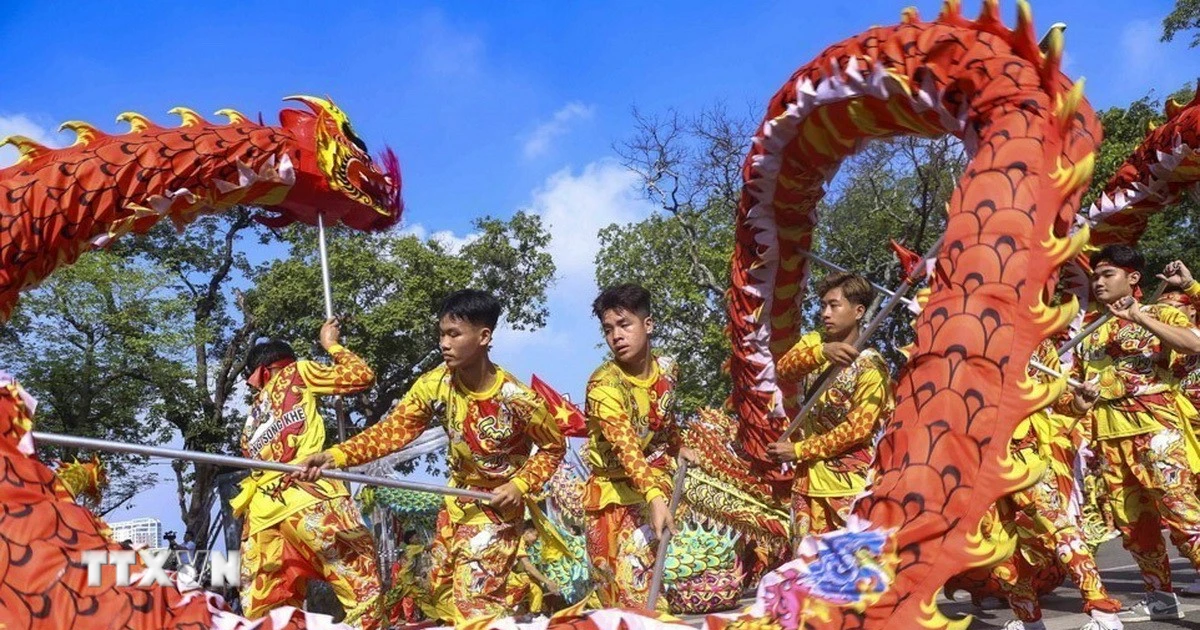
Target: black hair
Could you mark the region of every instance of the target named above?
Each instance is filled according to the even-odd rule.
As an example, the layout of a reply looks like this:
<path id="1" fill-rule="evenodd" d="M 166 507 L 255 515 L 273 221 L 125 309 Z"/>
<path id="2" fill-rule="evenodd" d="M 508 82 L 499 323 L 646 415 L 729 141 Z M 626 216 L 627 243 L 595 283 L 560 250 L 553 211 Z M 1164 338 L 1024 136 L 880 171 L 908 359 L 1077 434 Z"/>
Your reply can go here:
<path id="1" fill-rule="evenodd" d="M 604 313 L 610 310 L 624 310 L 644 318 L 652 315 L 651 299 L 649 291 L 639 284 L 631 283 L 624 283 L 604 288 L 593 302 L 592 307 L 593 314 L 599 319 L 603 319 Z"/>
<path id="2" fill-rule="evenodd" d="M 439 321 L 445 317 L 465 321 L 476 326 L 495 329 L 498 323 L 502 308 L 498 300 L 488 292 L 475 289 L 464 289 L 455 292 L 446 297 L 441 306 L 438 316 Z"/>
<path id="3" fill-rule="evenodd" d="M 1100 263 L 1108 263 L 1114 266 L 1131 269 L 1144 275 L 1145 259 L 1143 255 L 1131 246 L 1123 244 L 1113 244 L 1105 247 L 1091 256 L 1088 262 L 1094 270 Z"/>
<path id="4" fill-rule="evenodd" d="M 296 360 L 296 355 L 289 343 L 279 340 L 271 339 L 260 343 L 252 347 L 248 355 L 245 371 L 247 376 L 254 373 L 260 366 L 269 365 L 284 359 Z"/>

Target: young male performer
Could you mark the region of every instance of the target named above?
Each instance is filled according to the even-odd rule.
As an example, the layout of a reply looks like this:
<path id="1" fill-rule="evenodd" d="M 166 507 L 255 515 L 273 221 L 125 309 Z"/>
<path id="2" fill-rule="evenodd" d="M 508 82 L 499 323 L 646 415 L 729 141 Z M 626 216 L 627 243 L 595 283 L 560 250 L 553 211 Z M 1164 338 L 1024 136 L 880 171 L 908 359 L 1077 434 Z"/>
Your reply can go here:
<path id="1" fill-rule="evenodd" d="M 351 467 L 372 461 L 400 449 L 416 438 L 435 417 L 445 428 L 449 437 L 450 486 L 492 492 L 496 497 L 489 505 L 470 499 L 448 497 L 438 519 L 438 529 L 432 549 L 431 595 L 443 620 L 457 623 L 480 616 L 511 616 L 526 594 L 510 587 L 508 576 L 516 564 L 527 494 L 539 490 L 559 466 L 566 452 L 566 443 L 540 396 L 489 359 L 489 348 L 502 309 L 498 301 L 486 292 L 468 289 L 455 292 L 446 299 L 439 314 L 440 345 L 444 363 L 419 378 L 383 421 L 341 444 L 302 461 L 308 469 L 301 478 L 316 478 L 324 467 Z"/>
<path id="2" fill-rule="evenodd" d="M 793 442 L 775 442 L 767 450 L 778 461 L 797 461 L 793 495 L 794 538 L 797 543 L 807 535 L 832 531 L 844 525 L 854 498 L 868 487 L 868 468 L 874 455 L 874 435 L 894 405 L 889 374 L 883 357 L 874 349 L 856 350 L 862 319 L 873 296 L 872 287 L 864 277 L 850 273 L 834 273 L 817 285 L 825 333 L 808 332 L 777 362 L 776 373 L 780 380 L 803 381 L 806 389 L 832 364 L 843 368 L 804 421 Z"/>
<path id="3" fill-rule="evenodd" d="M 307 577 L 315 575 L 331 584 L 346 613 L 346 621 L 367 629 L 379 627 L 380 580 L 377 572 L 373 540 L 345 486 L 341 481 L 315 480 L 302 481 L 274 472 L 255 471 L 242 482 L 242 490 L 231 502 L 236 515 L 246 515 L 241 546 L 241 596 L 245 613 L 251 619 L 262 617 L 269 609 L 283 605 L 302 606 L 305 598 Z M 320 330 L 320 343 L 335 360 L 332 366 L 297 359 L 288 343 L 273 340 L 256 345 L 250 350 L 246 367 L 248 385 L 257 392 L 240 440 L 244 456 L 268 461 L 294 462 L 321 450 L 325 442 L 325 423 L 317 411 L 316 396 L 357 393 L 374 383 L 374 372 L 358 357 L 339 344 L 339 324 L 331 318 Z"/>
<path id="4" fill-rule="evenodd" d="M 1195 410 L 1178 391 L 1178 382 L 1171 369 L 1177 355 L 1200 354 L 1200 334 L 1183 313 L 1167 305 L 1140 305 L 1137 298 L 1144 265 L 1144 257 L 1128 245 L 1110 245 L 1091 257 L 1093 295 L 1115 317 L 1086 338 L 1077 349 L 1072 373 L 1083 383 L 1068 400 L 1075 414 L 1091 413 L 1098 450 L 1105 464 L 1103 473 L 1122 540 L 1140 567 L 1147 590 L 1145 598 L 1121 614 L 1125 621 L 1182 618 L 1177 596 L 1173 593 L 1169 562 L 1159 529 L 1165 524 L 1170 528 L 1171 539 L 1181 552 L 1200 570 L 1200 500 L 1196 495 L 1196 471 L 1200 466 L 1200 450 L 1188 420 Z"/>
<path id="5" fill-rule="evenodd" d="M 1066 569 L 1079 588 L 1084 601 L 1084 613 L 1092 617 L 1082 630 L 1122 630 L 1123 624 L 1117 614 L 1122 608 L 1121 603 L 1110 596 L 1102 582 L 1094 556 L 1084 537 L 1078 514 L 1073 514 L 1070 505 L 1075 484 L 1074 467 L 1081 433 L 1077 420 L 1042 409 L 1034 413 L 1015 429 L 1010 451 L 1013 458 L 1031 467 L 1045 465 L 1045 471 L 1034 484 L 1000 500 L 995 507 L 996 520 L 1015 530 L 1019 546 L 1012 559 L 992 570 L 1017 620 L 1005 626 L 1006 630 L 1046 630 L 1035 583 L 1050 563 L 1056 562 Z M 1029 378 L 1048 384 L 1054 378 L 1032 367 L 1032 360 L 1061 373 L 1060 360 L 1052 340 L 1046 339 L 1038 346 L 1027 369 Z"/>
<path id="6" fill-rule="evenodd" d="M 681 446 L 674 408 L 677 373 L 674 361 L 653 353 L 650 338 L 653 327 L 650 293 L 637 284 L 623 284 L 604 288 L 593 302 L 593 314 L 599 319 L 606 342 L 614 357 L 593 371 L 587 386 L 586 405 L 588 436 L 586 454 L 591 473 L 585 484 L 584 507 L 587 523 L 586 537 L 589 555 L 604 583 L 599 586 L 600 601 L 606 606 L 646 608 L 655 553 L 650 534 L 661 536 L 666 529 L 676 531 L 669 505 L 672 488 L 673 458 Z"/>

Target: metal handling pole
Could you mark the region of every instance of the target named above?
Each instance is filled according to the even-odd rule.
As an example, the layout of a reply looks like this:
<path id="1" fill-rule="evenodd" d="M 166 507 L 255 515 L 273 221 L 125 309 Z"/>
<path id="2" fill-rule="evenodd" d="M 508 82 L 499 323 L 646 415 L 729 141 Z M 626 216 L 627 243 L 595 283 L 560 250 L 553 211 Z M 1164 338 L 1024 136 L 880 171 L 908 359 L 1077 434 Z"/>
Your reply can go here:
<path id="1" fill-rule="evenodd" d="M 323 214 L 317 214 L 318 238 L 318 250 L 321 269 L 324 297 L 326 319 L 333 319 L 333 312 L 330 277 Z"/>
<path id="2" fill-rule="evenodd" d="M 321 270 L 326 320 L 333 319 L 332 294 L 325 231 L 322 212 L 317 214 L 318 239 L 318 251 Z M 338 436 L 339 442 L 344 442 L 346 438 L 346 428 L 344 418 L 344 404 L 340 398 L 335 402 L 337 422 Z"/>
<path id="3" fill-rule="evenodd" d="M 660 537 L 648 594 L 647 607 L 651 611 L 655 610 L 656 603 L 662 588 L 662 584 L 671 533 L 667 528 Z M 669 512 L 673 519 L 683 494 L 688 461 L 681 456 L 678 459 L 677 469 L 674 479 L 674 485 L 669 507 Z"/>
<path id="4" fill-rule="evenodd" d="M 35 441 L 61 446 L 184 460 L 215 465 L 287 473 L 299 472 L 305 469 L 297 465 L 251 459 L 233 456 L 133 444 L 97 439 L 38 432 L 33 432 Z M 495 496 L 484 492 L 425 483 L 406 481 L 334 470 L 320 473 L 326 478 L 370 485 L 489 501 Z"/>
<path id="5" fill-rule="evenodd" d="M 881 308 L 879 312 L 868 324 L 860 334 L 855 345 L 856 349 L 862 350 L 869 339 L 882 324 L 898 304 L 918 277 L 918 270 L 914 270 L 890 296 Z M 820 375 L 815 386 L 805 401 L 804 405 L 780 437 L 779 441 L 787 441 L 790 437 L 799 427 L 804 417 L 812 411 L 822 395 L 832 384 L 835 376 L 841 370 L 840 366 L 831 366 Z M 927 260 L 937 254 L 944 240 L 944 235 L 933 244 L 922 260 Z"/>

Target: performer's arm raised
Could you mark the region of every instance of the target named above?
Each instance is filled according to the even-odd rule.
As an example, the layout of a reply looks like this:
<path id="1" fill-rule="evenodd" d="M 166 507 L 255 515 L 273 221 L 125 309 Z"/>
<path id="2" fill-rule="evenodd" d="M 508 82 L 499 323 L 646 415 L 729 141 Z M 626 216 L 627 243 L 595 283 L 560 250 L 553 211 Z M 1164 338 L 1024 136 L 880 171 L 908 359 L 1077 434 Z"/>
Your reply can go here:
<path id="1" fill-rule="evenodd" d="M 334 365 L 325 365 L 311 361 L 302 361 L 297 364 L 297 370 L 305 385 L 315 394 L 353 394 L 364 390 L 374 383 L 375 375 L 369 366 L 359 357 L 341 345 L 339 339 L 340 335 L 339 324 L 335 318 L 326 321 L 321 330 L 320 339 L 322 345 L 334 360 Z"/>
<path id="2" fill-rule="evenodd" d="M 832 458 L 870 438 L 892 405 L 886 368 L 881 361 L 863 370 L 857 380 L 849 411 L 844 421 L 827 432 L 812 436 L 794 443 L 794 452 L 798 461 L 812 461 Z"/>

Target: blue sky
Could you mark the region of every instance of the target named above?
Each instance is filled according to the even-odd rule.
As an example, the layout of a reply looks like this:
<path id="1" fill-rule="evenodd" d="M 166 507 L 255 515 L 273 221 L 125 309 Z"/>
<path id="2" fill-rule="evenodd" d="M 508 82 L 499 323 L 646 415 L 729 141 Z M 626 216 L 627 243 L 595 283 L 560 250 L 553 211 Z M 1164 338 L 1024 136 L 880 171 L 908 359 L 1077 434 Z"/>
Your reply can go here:
<path id="1" fill-rule="evenodd" d="M 17 132 L 57 144 L 72 140 L 52 132 L 62 120 L 87 120 L 112 133 L 124 130 L 113 121 L 118 113 L 134 109 L 166 125 L 174 121 L 165 111 L 180 104 L 206 114 L 227 106 L 274 121 L 283 96 L 303 92 L 334 97 L 372 149 L 389 143 L 400 156 L 405 177 L 406 230 L 453 239 L 469 238 L 471 219 L 486 214 L 505 217 L 522 208 L 541 214 L 551 231 L 560 278 L 550 294 L 550 326 L 533 334 L 500 333 L 495 358 L 525 380 L 534 371 L 577 398 L 590 371 L 601 359 L 598 332 L 586 309 L 595 289 L 592 274 L 596 230 L 609 223 L 638 220 L 653 209 L 638 197 L 635 178 L 618 165 L 611 147 L 630 133 L 632 105 L 652 114 L 674 107 L 688 114 L 720 100 L 736 111 L 752 106 L 756 114 L 789 75 L 828 45 L 873 25 L 895 23 L 905 2 L 874 0 L 851 3 L 768 2 L 458 3 L 389 2 L 321 3 L 81 3 L 75 6 L 8 2 L 0 19 L 0 136 Z M 1073 2 L 1054 0 L 1032 5 L 1039 33 L 1055 21 L 1067 22 L 1067 73 L 1088 78 L 1086 94 L 1096 108 L 1125 104 L 1153 90 L 1161 96 L 1200 76 L 1200 49 L 1187 49 L 1187 33 L 1169 45 L 1159 43 L 1160 22 L 1174 3 L 1165 0 Z M 160 516 L 168 529 L 180 529 L 171 479 L 111 517 Z M 915 2 L 925 17 L 935 16 L 941 2 Z M 1001 1 L 1006 23 L 1014 22 L 1015 2 Z M 10 164 L 15 154 L 0 148 L 0 164 Z M 978 3 L 967 2 L 966 14 L 975 15 Z"/>

